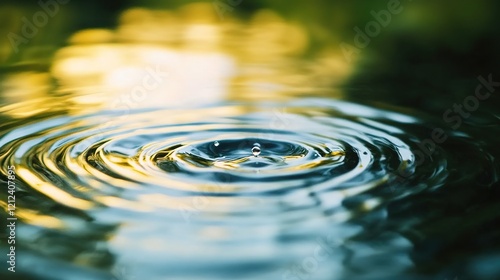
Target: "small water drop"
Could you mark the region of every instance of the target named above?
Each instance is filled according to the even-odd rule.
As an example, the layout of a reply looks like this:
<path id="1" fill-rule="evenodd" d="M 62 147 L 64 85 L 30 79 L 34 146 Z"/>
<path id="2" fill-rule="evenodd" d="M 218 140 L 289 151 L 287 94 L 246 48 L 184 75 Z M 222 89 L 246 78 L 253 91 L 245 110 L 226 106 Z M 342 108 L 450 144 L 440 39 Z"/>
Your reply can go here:
<path id="1" fill-rule="evenodd" d="M 255 157 L 256 156 L 260 155 L 261 151 L 260 144 L 256 143 L 254 143 L 254 147 L 252 149 L 252 153 Z"/>
<path id="2" fill-rule="evenodd" d="M 214 146 L 218 147 L 219 146 L 219 142 L 217 141 L 215 141 L 214 144 Z"/>

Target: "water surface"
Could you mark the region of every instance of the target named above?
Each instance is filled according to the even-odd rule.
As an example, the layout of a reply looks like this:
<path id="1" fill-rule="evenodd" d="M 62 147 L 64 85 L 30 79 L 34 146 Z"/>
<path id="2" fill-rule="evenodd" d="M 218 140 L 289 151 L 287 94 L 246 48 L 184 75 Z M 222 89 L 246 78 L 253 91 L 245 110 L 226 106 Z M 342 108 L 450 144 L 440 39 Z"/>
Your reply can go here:
<path id="1" fill-rule="evenodd" d="M 165 42 L 151 42 L 147 32 L 141 33 L 144 38 L 128 37 L 122 41 L 82 44 L 90 30 L 75 35 L 72 44 L 59 50 L 46 69 L 7 69 L 2 76 L 4 106 L 0 110 L 0 169 L 6 175 L 10 166 L 15 166 L 18 264 L 18 279 L 401 279 L 443 279 L 461 274 L 478 279 L 492 279 L 500 273 L 492 264 L 499 258 L 498 251 L 488 245 L 499 236 L 495 226 L 499 209 L 493 198 L 498 194 L 498 166 L 488 136 L 479 142 L 469 130 L 444 127 L 440 119 L 414 110 L 349 100 L 349 88 L 328 86 L 333 81 L 346 79 L 354 66 L 340 63 L 334 55 L 311 61 L 289 57 L 300 52 L 301 28 L 283 21 L 267 25 L 265 14 L 244 30 L 255 36 L 254 49 L 232 46 L 229 51 L 207 37 L 192 41 L 187 38 L 182 47 L 165 46 Z M 291 31 L 293 44 L 265 45 L 269 38 L 258 39 L 270 27 L 281 36 Z M 134 19 L 140 11 L 131 10 L 116 33 L 134 34 Z M 227 34 L 224 25 L 187 25 L 187 27 L 205 32 Z M 447 139 L 444 144 L 426 145 L 436 127 L 442 127 Z M 316 72 L 313 65 L 324 65 Z"/>

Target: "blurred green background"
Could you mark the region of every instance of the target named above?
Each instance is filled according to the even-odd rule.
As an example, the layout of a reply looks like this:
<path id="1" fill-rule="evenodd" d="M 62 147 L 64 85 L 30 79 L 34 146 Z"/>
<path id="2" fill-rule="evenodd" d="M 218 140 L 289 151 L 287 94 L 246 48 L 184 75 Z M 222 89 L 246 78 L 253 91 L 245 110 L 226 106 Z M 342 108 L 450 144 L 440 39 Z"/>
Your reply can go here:
<path id="1" fill-rule="evenodd" d="M 497 16 L 500 4 L 493 0 L 469 1 L 398 1 L 402 12 L 393 15 L 388 25 L 380 30 L 364 48 L 360 48 L 361 59 L 354 61 L 356 70 L 344 84 L 349 90 L 350 97 L 366 101 L 381 101 L 411 107 L 438 114 L 454 102 L 459 102 L 466 96 L 474 92 L 477 76 L 490 74 L 499 78 L 499 20 Z M 112 28 L 116 26 L 119 14 L 130 7 L 144 7 L 152 9 L 175 9 L 195 1 L 181 0 L 162 1 L 158 0 L 98 1 L 71 1 L 59 5 L 61 12 L 50 19 L 29 42 L 19 44 L 19 52 L 13 52 L 8 34 L 13 32 L 20 35 L 24 17 L 31 20 L 34 13 L 40 10 L 39 1 L 26 1 L 4 0 L 0 6 L 0 61 L 3 67 L 20 67 L 27 64 L 36 65 L 43 68 L 49 62 L 55 50 L 66 44 L 67 38 L 76 31 L 88 28 Z M 204 1 L 220 7 L 229 7 L 226 12 L 236 18 L 247 19 L 259 9 L 271 9 L 290 21 L 299 23 L 307 29 L 310 41 L 306 55 L 312 55 L 326 49 L 342 52 L 340 44 L 344 43 L 355 47 L 356 26 L 363 30 L 374 17 L 371 11 L 378 12 L 385 10 L 391 1 L 339 1 L 319 0 L 315 1 L 283 0 L 268 1 L 262 0 L 223 0 L 217 1 Z M 498 98 L 494 98 L 485 106 L 492 110 L 496 108 Z"/>

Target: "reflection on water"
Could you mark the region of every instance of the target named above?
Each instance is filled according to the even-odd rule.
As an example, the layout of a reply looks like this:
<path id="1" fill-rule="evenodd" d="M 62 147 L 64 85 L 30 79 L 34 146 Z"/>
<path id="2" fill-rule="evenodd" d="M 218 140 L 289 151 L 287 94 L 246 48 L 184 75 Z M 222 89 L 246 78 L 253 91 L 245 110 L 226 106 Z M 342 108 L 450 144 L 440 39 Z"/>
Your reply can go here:
<path id="1" fill-rule="evenodd" d="M 219 23 L 211 6 L 197 4 L 184 7 L 176 12 L 133 9 L 124 12 L 116 30 L 84 30 L 72 35 L 69 46 L 58 50 L 48 71 L 14 71 L 6 73 L 2 80 L 2 100 L 5 105 L 1 109 L 0 168 L 5 175 L 9 166 L 15 166 L 17 179 L 18 263 L 19 275 L 41 279 L 250 279 L 418 279 L 433 269 L 427 260 L 439 257 L 444 265 L 438 272 L 446 276 L 455 264 L 449 249 L 470 235 L 479 218 L 486 227 L 492 224 L 492 215 L 486 214 L 499 208 L 486 200 L 484 208 L 473 208 L 477 200 L 466 185 L 477 178 L 486 187 L 497 181 L 493 158 L 463 132 L 450 131 L 447 149 L 437 147 L 433 153 L 416 153 L 422 140 L 429 137 L 434 120 L 426 116 L 389 111 L 342 101 L 342 92 L 324 88 L 346 79 L 353 69 L 334 53 L 326 53 L 307 61 L 301 59 L 309 37 L 300 25 L 286 21 L 270 11 L 259 11 L 246 24 L 231 18 Z M 462 220 L 470 225 L 447 237 L 440 228 L 456 225 L 456 220 L 446 219 L 446 207 L 454 209 L 468 204 L 468 214 Z M 438 200 L 453 193 L 460 202 L 449 200 L 444 208 Z M 473 261 L 466 273 L 482 277 L 476 268 Z M 462 165 L 468 156 L 474 159 L 475 165 Z M 3 196 L 1 208 L 8 209 Z"/>

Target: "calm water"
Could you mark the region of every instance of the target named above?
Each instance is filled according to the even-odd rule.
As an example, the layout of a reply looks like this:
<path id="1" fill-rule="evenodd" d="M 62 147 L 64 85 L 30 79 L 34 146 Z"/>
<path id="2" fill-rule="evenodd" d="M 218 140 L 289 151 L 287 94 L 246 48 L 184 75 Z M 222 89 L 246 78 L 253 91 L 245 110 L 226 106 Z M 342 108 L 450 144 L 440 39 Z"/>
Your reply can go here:
<path id="1" fill-rule="evenodd" d="M 495 279 L 500 277 L 497 224 L 499 207 L 494 198 L 498 195 L 498 165 L 494 155 L 495 137 L 486 135 L 479 140 L 472 135 L 482 129 L 499 130 L 484 122 L 473 130 L 466 126 L 456 129 L 443 126 L 442 120 L 422 113 L 387 106 L 383 103 L 363 105 L 349 100 L 348 90 L 324 86 L 334 80 L 346 79 L 352 71 L 348 65 L 323 66 L 320 72 L 329 71 L 328 75 L 318 74 L 312 64 L 328 61 L 305 61 L 283 58 L 296 50 L 263 45 L 259 56 L 234 45 L 231 52 L 216 48 L 202 52 L 187 45 L 179 49 L 136 43 L 70 45 L 59 50 L 45 69 L 9 69 L 3 72 L 3 105 L 0 111 L 0 170 L 6 176 L 11 165 L 16 169 L 17 271 L 14 277 L 4 270 L 0 273 L 8 279 L 271 279 Z M 442 146 L 430 141 L 435 127 L 442 128 L 446 138 Z M 2 207 L 7 209 L 7 194 L 2 191 Z M 273 60 L 263 64 L 262 55 Z M 295 28 L 282 23 L 281 28 Z"/>

